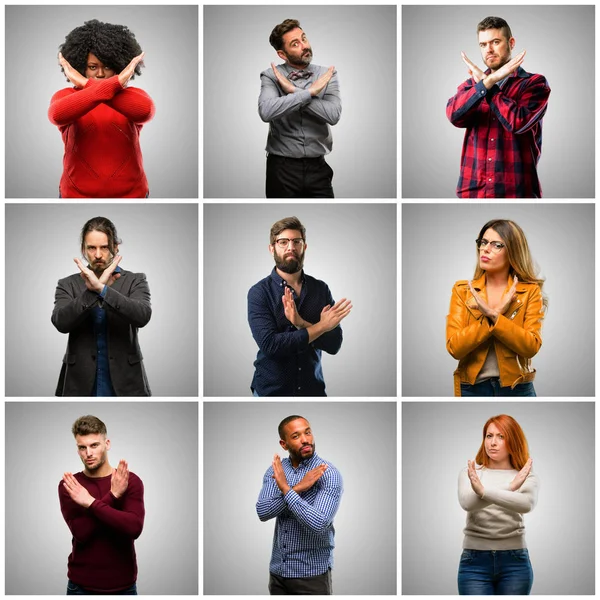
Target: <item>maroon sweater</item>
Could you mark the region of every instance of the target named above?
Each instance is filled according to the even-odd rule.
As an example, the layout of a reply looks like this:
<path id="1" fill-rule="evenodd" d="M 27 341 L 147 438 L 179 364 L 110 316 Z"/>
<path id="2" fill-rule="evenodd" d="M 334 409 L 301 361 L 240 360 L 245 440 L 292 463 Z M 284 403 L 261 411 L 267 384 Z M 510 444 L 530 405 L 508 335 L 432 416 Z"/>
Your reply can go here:
<path id="1" fill-rule="evenodd" d="M 123 88 L 116 75 L 104 80 L 89 79 L 84 89 L 68 88 L 60 90 L 52 97 L 48 114 L 50 121 L 59 127 L 65 146 L 65 152 L 63 161 L 64 169 L 60 184 L 60 190 L 62 198 L 102 198 L 106 197 L 145 198 L 149 189 L 143 166 L 139 135 L 144 123 L 152 119 L 155 111 L 153 101 L 145 91 L 132 87 Z"/>
<path id="2" fill-rule="evenodd" d="M 125 494 L 119 500 L 110 493 L 111 477 L 91 478 L 80 472 L 74 475 L 79 483 L 86 488 L 95 499 L 91 506 L 87 509 L 75 503 L 70 497 L 61 481 L 58 488 L 62 514 L 73 536 L 72 543 L 72 551 L 68 559 L 68 578 L 75 583 L 89 590 L 108 593 L 126 589 L 135 583 L 137 578 L 137 567 L 134 541 L 142 532 L 145 512 L 143 498 L 143 483 L 138 476 L 130 472 L 128 486 Z"/>

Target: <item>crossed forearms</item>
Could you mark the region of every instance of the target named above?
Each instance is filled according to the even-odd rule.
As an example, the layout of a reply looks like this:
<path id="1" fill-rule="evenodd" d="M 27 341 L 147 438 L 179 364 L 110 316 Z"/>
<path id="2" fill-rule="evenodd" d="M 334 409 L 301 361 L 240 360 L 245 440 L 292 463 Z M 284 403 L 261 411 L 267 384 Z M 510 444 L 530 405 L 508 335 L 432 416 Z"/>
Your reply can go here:
<path id="1" fill-rule="evenodd" d="M 290 287 L 286 287 L 282 300 L 285 315 L 289 322 L 299 329 L 307 329 L 309 344 L 325 333 L 334 329 L 350 312 L 352 308 L 351 301 L 344 298 L 335 303 L 333 306 L 327 305 L 322 309 L 319 322 L 315 324 L 308 322 L 299 315 Z"/>

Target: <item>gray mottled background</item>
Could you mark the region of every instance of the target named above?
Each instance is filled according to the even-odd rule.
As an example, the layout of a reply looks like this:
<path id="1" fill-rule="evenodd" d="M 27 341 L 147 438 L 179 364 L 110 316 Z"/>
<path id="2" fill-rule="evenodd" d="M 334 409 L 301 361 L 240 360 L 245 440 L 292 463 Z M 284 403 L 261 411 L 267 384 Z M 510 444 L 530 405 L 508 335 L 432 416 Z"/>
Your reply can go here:
<path id="1" fill-rule="evenodd" d="M 595 206 L 591 204 L 512 204 L 469 203 L 465 204 L 404 204 L 402 208 L 402 274 L 403 282 L 402 324 L 402 395 L 407 396 L 453 396 L 453 373 L 459 363 L 446 350 L 445 328 L 452 288 L 456 280 L 472 279 L 477 259 L 475 240 L 481 227 L 491 218 L 513 219 L 525 231 L 533 258 L 541 267 L 541 276 L 547 278 L 542 289 L 550 301 L 542 329 L 543 345 L 532 361 L 537 373 L 534 383 L 538 396 L 593 396 L 595 387 L 595 226 Z M 421 282 L 421 293 L 415 293 L 415 282 Z"/>
<path id="2" fill-rule="evenodd" d="M 548 80 L 551 90 L 547 112 L 543 121 L 543 144 L 538 170 L 544 198 L 590 198 L 594 196 L 595 65 L 594 50 L 595 28 L 595 6 L 548 6 L 472 5 L 468 6 L 402 6 L 403 97 L 402 140 L 402 196 L 416 198 L 454 197 L 460 169 L 460 158 L 465 129 L 454 127 L 445 116 L 446 103 L 469 76 L 459 54 L 463 50 L 474 63 L 483 67 L 476 31 L 477 24 L 488 15 L 500 16 L 508 22 L 516 42 L 513 56 L 524 49 L 528 51 L 523 66 L 526 71 L 543 74 Z M 578 65 L 574 76 L 573 61 Z"/>
<path id="3" fill-rule="evenodd" d="M 80 232 L 86 221 L 94 216 L 104 216 L 113 221 L 123 242 L 118 252 L 123 258 L 121 265 L 126 270 L 145 273 L 150 288 L 153 313 L 150 322 L 139 330 L 139 340 L 151 390 L 154 396 L 198 396 L 198 207 L 194 204 L 62 204 L 8 204 L 5 209 L 6 229 L 6 274 L 5 327 L 6 359 L 5 391 L 7 396 L 54 396 L 68 336 L 57 331 L 51 322 L 57 280 L 78 272 L 73 257 L 80 257 Z"/>
<path id="4" fill-rule="evenodd" d="M 335 594 L 392 595 L 396 594 L 396 487 L 396 402 L 264 402 L 242 403 L 204 402 L 204 594 L 243 594 L 266 595 L 275 520 L 260 522 L 255 508 L 264 475 L 276 453 L 287 456 L 279 444 L 278 425 L 287 415 L 300 414 L 311 423 L 318 455 L 334 464 L 344 478 L 344 493 L 334 522 L 335 536 L 333 587 Z"/>
<path id="5" fill-rule="evenodd" d="M 270 228 L 277 220 L 296 215 L 306 228 L 307 246 L 304 267 L 306 273 L 327 283 L 335 301 L 345 297 L 353 302 L 353 310 L 341 323 L 344 339 L 340 352 L 333 356 L 323 352 L 323 368 L 327 394 L 333 396 L 396 396 L 396 204 L 205 204 L 204 210 L 204 395 L 209 396 L 251 396 L 250 387 L 258 348 L 252 336 L 247 319 L 247 294 L 250 287 L 270 274 L 275 263 L 268 249 Z"/>
<path id="6" fill-rule="evenodd" d="M 5 548 L 5 594 L 60 595 L 65 593 L 67 581 L 67 560 L 72 548 L 71 533 L 61 514 L 57 488 L 65 471 L 78 472 L 83 468 L 70 427 L 82 415 L 93 414 L 105 422 L 111 445 L 109 461 L 114 468 L 122 457 L 128 461 L 130 469 L 143 480 L 146 515 L 143 532 L 135 544 L 138 567 L 138 593 L 155 595 L 198 594 L 198 403 L 119 402 L 7 402 L 5 406 L 6 447 L 5 484 L 6 541 Z"/>
<path id="7" fill-rule="evenodd" d="M 156 114 L 153 120 L 143 126 L 140 140 L 151 197 L 188 198 L 198 197 L 198 6 L 83 6 L 6 6 L 6 180 L 5 195 L 10 198 L 53 198 L 58 196 L 58 188 L 63 166 L 64 145 L 58 128 L 49 122 L 47 114 L 52 95 L 59 90 L 70 86 L 58 64 L 58 47 L 71 30 L 94 18 L 101 21 L 126 25 L 132 30 L 146 54 L 141 78 L 136 77 L 130 84 L 145 90 L 152 98 L 156 107 Z"/>
<path id="8" fill-rule="evenodd" d="M 519 422 L 527 438 L 535 472 L 540 480 L 538 503 L 532 512 L 524 515 L 526 538 L 534 573 L 533 595 L 577 595 L 594 594 L 595 559 L 594 541 L 595 521 L 595 402 L 486 402 L 404 402 L 402 409 L 402 593 L 407 595 L 426 594 L 457 594 L 457 575 L 467 513 L 458 504 L 457 489 L 459 472 L 474 458 L 481 444 L 483 427 L 489 417 L 500 414 L 509 414 Z"/>
<path id="9" fill-rule="evenodd" d="M 332 127 L 333 151 L 325 158 L 335 172 L 333 183 L 335 195 L 340 198 L 391 198 L 396 196 L 397 98 L 396 60 L 396 6 L 305 6 L 204 6 L 204 196 L 211 198 L 265 198 L 265 189 L 267 124 L 258 116 L 258 100 L 260 89 L 260 73 L 269 68 L 271 62 L 282 63 L 268 40 L 273 27 L 287 18 L 298 19 L 312 46 L 315 65 L 336 66 L 341 89 L 342 115 L 339 123 Z"/>

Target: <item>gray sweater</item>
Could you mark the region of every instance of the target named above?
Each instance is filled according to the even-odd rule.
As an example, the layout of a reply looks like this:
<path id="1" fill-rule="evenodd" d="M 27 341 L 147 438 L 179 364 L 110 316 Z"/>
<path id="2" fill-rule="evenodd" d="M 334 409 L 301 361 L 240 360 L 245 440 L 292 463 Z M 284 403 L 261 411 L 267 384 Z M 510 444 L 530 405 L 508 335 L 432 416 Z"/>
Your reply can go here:
<path id="1" fill-rule="evenodd" d="M 467 512 L 467 516 L 463 548 L 478 550 L 506 550 L 526 548 L 524 529 L 523 514 L 531 511 L 536 504 L 539 485 L 539 479 L 531 472 L 517 491 L 510 491 L 509 484 L 519 472 L 513 469 L 508 470 L 490 469 L 483 467 L 477 469 L 477 473 L 484 487 L 484 493 L 482 499 L 473 491 L 468 475 L 468 468 L 463 469 L 459 474 L 458 493 L 460 506 Z"/>

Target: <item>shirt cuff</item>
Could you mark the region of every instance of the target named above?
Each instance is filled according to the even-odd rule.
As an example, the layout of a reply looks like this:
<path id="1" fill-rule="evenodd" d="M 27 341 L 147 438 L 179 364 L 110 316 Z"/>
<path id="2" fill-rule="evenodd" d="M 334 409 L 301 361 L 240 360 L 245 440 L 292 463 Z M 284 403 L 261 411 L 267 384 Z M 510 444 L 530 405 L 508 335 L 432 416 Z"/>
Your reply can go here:
<path id="1" fill-rule="evenodd" d="M 476 92 L 477 90 L 477 95 L 482 98 L 485 97 L 488 92 L 488 90 L 481 79 L 475 86 Z"/>
<path id="2" fill-rule="evenodd" d="M 107 285 L 104 285 L 103 289 L 102 290 L 98 295 L 102 298 L 105 298 L 107 289 Z"/>

